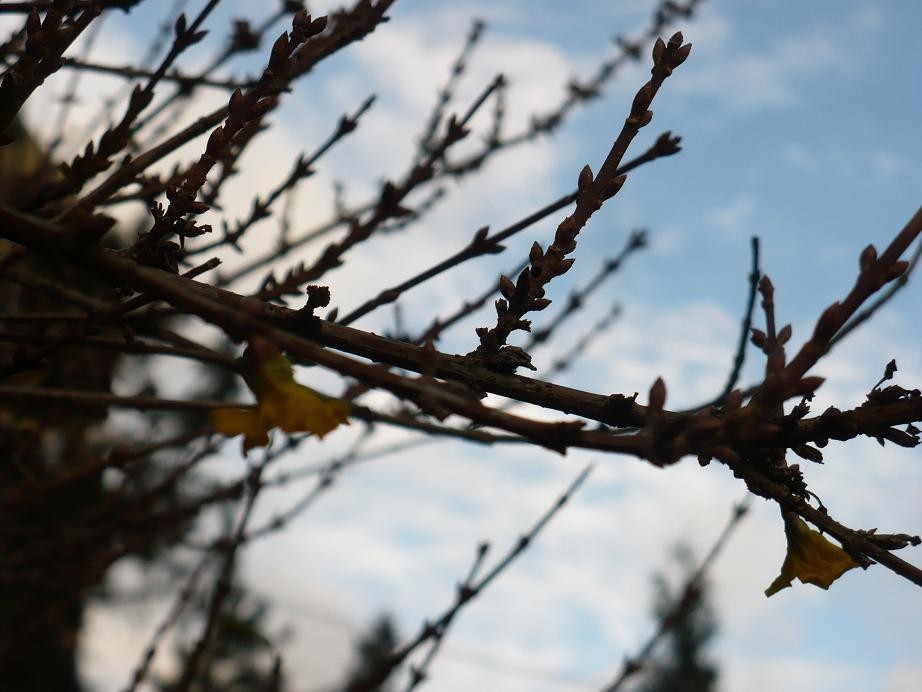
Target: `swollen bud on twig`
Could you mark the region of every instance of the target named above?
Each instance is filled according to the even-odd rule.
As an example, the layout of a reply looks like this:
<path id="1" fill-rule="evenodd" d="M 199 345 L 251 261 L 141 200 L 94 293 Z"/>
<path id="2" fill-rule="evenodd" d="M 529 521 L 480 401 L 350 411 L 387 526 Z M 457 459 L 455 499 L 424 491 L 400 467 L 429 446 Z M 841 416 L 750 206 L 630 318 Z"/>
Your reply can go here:
<path id="1" fill-rule="evenodd" d="M 649 394 L 649 401 L 648 405 L 650 410 L 657 413 L 662 412 L 665 404 L 667 391 L 666 386 L 662 378 L 658 377 L 651 387 Z"/>
<path id="2" fill-rule="evenodd" d="M 825 378 L 818 376 L 807 376 L 792 385 L 788 390 L 789 397 L 800 396 L 806 396 L 811 394 L 817 390 L 824 382 Z"/>
<path id="3" fill-rule="evenodd" d="M 228 112 L 231 117 L 240 117 L 242 109 L 244 105 L 244 97 L 240 88 L 236 88 L 229 98 L 228 107 Z"/>
<path id="4" fill-rule="evenodd" d="M 582 192 L 586 191 L 591 185 L 593 181 L 593 174 L 590 167 L 587 163 L 582 169 L 578 177 L 578 190 Z"/>
<path id="5" fill-rule="evenodd" d="M 224 133 L 224 129 L 222 126 L 218 126 L 211 134 L 206 145 L 206 152 L 214 156 L 220 153 L 226 147 L 226 139 Z"/>
<path id="6" fill-rule="evenodd" d="M 861 253 L 859 259 L 859 264 L 861 271 L 866 271 L 877 261 L 877 251 L 873 244 L 869 244 Z"/>
<path id="7" fill-rule="evenodd" d="M 814 330 L 813 339 L 819 341 L 824 342 L 831 339 L 842 323 L 842 309 L 839 302 L 835 302 L 826 309 L 818 320 Z"/>
<path id="8" fill-rule="evenodd" d="M 187 23 L 186 17 L 184 13 L 180 13 L 175 22 L 174 27 L 175 36 L 180 37 L 186 31 Z"/>
<path id="9" fill-rule="evenodd" d="M 909 267 L 909 263 L 906 261 L 897 261 L 885 271 L 882 277 L 882 283 L 885 284 L 897 279 L 903 275 Z"/>
<path id="10" fill-rule="evenodd" d="M 41 30 L 41 18 L 37 9 L 33 6 L 26 20 L 25 27 L 27 36 L 32 36 Z M 184 16 L 181 16 L 184 21 Z"/>
<path id="11" fill-rule="evenodd" d="M 627 177 L 626 175 L 620 175 L 609 182 L 601 193 L 603 200 L 609 199 L 619 192 L 626 181 Z"/>
<path id="12" fill-rule="evenodd" d="M 284 30 L 275 41 L 270 51 L 269 67 L 276 68 L 285 62 L 289 54 L 289 40 L 288 33 Z"/>
<path id="13" fill-rule="evenodd" d="M 309 35 L 314 36 L 323 32 L 329 22 L 327 16 L 322 16 L 315 19 L 311 22 L 310 27 Z"/>
<path id="14" fill-rule="evenodd" d="M 687 58 L 693 45 L 689 43 L 682 46 L 677 49 L 676 53 L 671 66 L 673 68 L 677 67 L 683 63 Z"/>
<path id="15" fill-rule="evenodd" d="M 209 211 L 211 207 L 207 204 L 203 202 L 199 201 L 191 201 L 187 206 L 186 212 L 197 215 Z"/>
<path id="16" fill-rule="evenodd" d="M 764 331 L 757 328 L 752 328 L 750 340 L 757 348 L 764 350 L 767 342 L 767 336 Z"/>
<path id="17" fill-rule="evenodd" d="M 661 37 L 657 37 L 652 50 L 652 56 L 654 64 L 658 64 L 664 52 L 666 47 L 665 43 Z"/>
<path id="18" fill-rule="evenodd" d="M 823 454 L 816 448 L 806 444 L 798 444 L 791 447 L 791 450 L 800 457 L 816 463 L 823 463 Z"/>
<path id="19" fill-rule="evenodd" d="M 790 324 L 786 324 L 778 333 L 776 339 L 779 346 L 783 346 L 790 339 L 792 335 L 792 328 Z"/>
<path id="20" fill-rule="evenodd" d="M 475 246 L 481 244 L 486 238 L 488 234 L 489 230 L 489 226 L 483 226 L 475 232 L 474 236 L 470 245 Z"/>
<path id="21" fill-rule="evenodd" d="M 509 278 L 504 275 L 501 275 L 499 281 L 499 287 L 500 291 L 505 298 L 512 300 L 515 293 L 515 285 Z"/>
<path id="22" fill-rule="evenodd" d="M 532 265 L 539 263 L 544 257 L 544 253 L 541 247 L 537 242 L 533 242 L 529 252 L 529 258 Z"/>

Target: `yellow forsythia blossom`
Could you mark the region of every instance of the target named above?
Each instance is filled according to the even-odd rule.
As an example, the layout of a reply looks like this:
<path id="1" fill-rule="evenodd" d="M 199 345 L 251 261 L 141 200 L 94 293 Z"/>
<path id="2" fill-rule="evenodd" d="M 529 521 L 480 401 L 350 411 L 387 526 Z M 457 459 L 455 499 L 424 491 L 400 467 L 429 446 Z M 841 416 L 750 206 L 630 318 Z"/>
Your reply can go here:
<path id="1" fill-rule="evenodd" d="M 822 534 L 812 529 L 803 520 L 797 519 L 785 526 L 788 544 L 787 553 L 779 575 L 765 591 L 766 596 L 770 596 L 785 588 L 790 587 L 795 576 L 803 583 L 809 583 L 827 589 L 834 581 L 851 568 L 858 566 L 846 551 L 826 539 Z"/>
<path id="2" fill-rule="evenodd" d="M 254 447 L 265 446 L 269 443 L 269 432 L 276 427 L 286 432 L 309 432 L 321 437 L 342 424 L 348 424 L 349 403 L 341 400 L 323 398 L 309 388 L 297 383 L 294 378 L 292 365 L 277 347 L 265 338 L 253 336 L 241 360 L 244 378 L 257 400 L 256 408 L 224 408 L 212 410 L 211 421 L 217 431 L 227 436 L 244 435 L 243 446 L 244 454 Z"/>

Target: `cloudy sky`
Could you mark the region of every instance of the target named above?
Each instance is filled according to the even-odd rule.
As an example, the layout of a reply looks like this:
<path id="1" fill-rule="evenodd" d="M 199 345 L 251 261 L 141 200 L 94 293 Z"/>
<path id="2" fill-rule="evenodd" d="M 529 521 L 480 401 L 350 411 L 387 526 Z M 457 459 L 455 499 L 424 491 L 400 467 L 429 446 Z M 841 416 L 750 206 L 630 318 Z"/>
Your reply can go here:
<path id="1" fill-rule="evenodd" d="M 922 7 L 916 2 L 708 0 L 683 31 L 695 49 L 656 97 L 653 122 L 636 141 L 635 155 L 666 129 L 683 136 L 683 153 L 637 170 L 581 235 L 575 269 L 548 294 L 561 299 L 619 250 L 631 228 L 648 228 L 652 243 L 605 286 L 552 347 L 534 352 L 539 369 L 577 340 L 617 300 L 623 316 L 560 381 L 598 392 L 645 392 L 658 374 L 668 383 L 670 407 L 693 405 L 719 392 L 729 368 L 745 298 L 750 236 L 761 237 L 763 267 L 776 284 L 778 319 L 793 324 L 795 348 L 823 308 L 849 290 L 864 245 L 883 247 L 919 206 L 922 155 L 918 36 Z M 650 634 L 650 574 L 667 565 L 669 546 L 686 540 L 701 556 L 715 539 L 744 489 L 723 467 L 686 461 L 663 472 L 631 459 L 576 452 L 563 457 L 528 448 L 491 449 L 439 441 L 354 467 L 286 531 L 251 547 L 243 566 L 248 583 L 273 605 L 273 626 L 293 629 L 284 657 L 296 690 L 328 690 L 348 660 L 352 639 L 376 613 L 392 612 L 406 637 L 448 605 L 481 540 L 491 541 L 493 561 L 538 518 L 588 461 L 597 466 L 583 489 L 520 560 L 459 617 L 432 672 L 431 690 L 597 690 Z M 647 24 L 652 1 L 556 3 L 547 0 L 449 3 L 397 0 L 389 25 L 321 67 L 290 94 L 224 200 L 232 217 L 245 211 L 252 196 L 283 178 L 298 151 L 310 151 L 371 92 L 379 98 L 358 131 L 327 157 L 296 198 L 295 227 L 304 230 L 328 217 L 333 181 L 345 183 L 345 201 L 360 204 L 384 177 L 400 176 L 414 150 L 417 134 L 473 17 L 487 21 L 487 31 L 458 92 L 459 111 L 500 71 L 509 79 L 507 133 L 557 102 L 569 77 L 587 74 L 612 52 L 613 35 L 636 36 Z M 922 681 L 922 591 L 881 567 L 849 572 L 827 592 L 800 584 L 767 600 L 763 594 L 785 556 L 782 524 L 775 508 L 757 500 L 710 574 L 720 631 L 712 654 L 721 667 L 721 690 L 863 691 L 910 692 Z M 649 67 L 624 69 L 602 98 L 576 113 L 555 137 L 500 154 L 479 177 L 449 186 L 450 197 L 410 231 L 370 241 L 329 277 L 334 303 L 346 309 L 459 247 L 481 226 L 504 227 L 572 189 L 583 163 L 598 168 Z M 828 446 L 825 466 L 808 465 L 807 479 L 834 516 L 850 526 L 913 533 L 922 532 L 922 472 L 918 453 L 862 441 Z M 920 292 L 917 282 L 816 369 L 827 378 L 816 405 L 856 406 L 892 357 L 899 363 L 898 383 L 922 384 Z M 455 271 L 410 294 L 402 303 L 405 324 L 412 333 L 519 262 L 533 240 L 547 243 L 559 218 L 553 217 L 521 234 L 503 255 Z M 158 603 L 127 612 L 95 611 L 85 654 L 86 670 L 101 691 L 122 685 L 157 620 Z M 109 17 L 92 55 L 101 62 L 130 62 L 168 4 L 148 1 L 134 15 Z M 350 445 L 360 431 L 356 427 L 302 447 L 283 467 L 291 470 L 327 460 Z M 448 332 L 439 347 L 462 354 L 476 345 L 473 327 L 491 323 L 488 309 Z M 265 495 L 257 509 L 262 520 L 292 504 L 311 487 L 311 479 Z M 81 106 L 73 115 L 74 129 L 118 83 L 98 77 L 85 81 Z M 260 18 L 254 3 L 228 0 L 210 24 L 222 36 L 231 14 Z M 277 229 L 265 223 L 246 245 L 250 252 L 269 246 Z M 236 443 L 213 465 L 219 473 L 240 472 Z M 379 311 L 357 325 L 381 331 L 393 324 L 390 311 Z M 50 126 L 48 103 L 37 100 L 30 112 L 39 132 Z M 367 445 L 371 449 L 411 437 L 383 430 Z M 211 92 L 186 114 L 205 112 L 224 97 Z M 256 63 L 241 58 L 228 71 L 240 75 Z M 55 76 L 47 91 L 61 94 L 67 79 Z M 303 381 L 326 383 L 333 379 L 309 370 Z M 744 381 L 758 378 L 759 364 L 750 359 Z M 208 61 L 207 45 L 188 64 Z M 918 548 L 903 557 L 922 563 Z M 290 261 L 314 257 L 316 246 Z"/>

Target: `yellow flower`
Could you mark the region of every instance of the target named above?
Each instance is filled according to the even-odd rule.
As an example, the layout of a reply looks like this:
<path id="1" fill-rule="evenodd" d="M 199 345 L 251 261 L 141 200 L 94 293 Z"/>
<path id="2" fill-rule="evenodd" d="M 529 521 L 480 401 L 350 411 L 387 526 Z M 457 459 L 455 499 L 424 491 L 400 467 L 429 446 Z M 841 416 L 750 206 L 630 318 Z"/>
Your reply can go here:
<path id="1" fill-rule="evenodd" d="M 253 337 L 241 359 L 244 379 L 258 401 L 255 408 L 224 408 L 212 410 L 211 421 L 217 431 L 227 436 L 244 435 L 243 446 L 244 454 L 254 447 L 268 445 L 270 431 L 277 427 L 286 432 L 309 432 L 321 437 L 342 424 L 348 424 L 349 403 L 341 400 L 323 398 L 311 389 L 294 381 L 292 365 L 273 343 L 262 337 Z"/>
<path id="2" fill-rule="evenodd" d="M 792 581 L 796 577 L 803 583 L 810 583 L 826 590 L 834 581 L 851 568 L 859 566 L 843 549 L 827 540 L 822 534 L 812 529 L 803 521 L 798 519 L 785 525 L 788 545 L 787 553 L 779 575 L 765 591 L 766 596 L 771 596 L 779 591 L 792 585 Z"/>

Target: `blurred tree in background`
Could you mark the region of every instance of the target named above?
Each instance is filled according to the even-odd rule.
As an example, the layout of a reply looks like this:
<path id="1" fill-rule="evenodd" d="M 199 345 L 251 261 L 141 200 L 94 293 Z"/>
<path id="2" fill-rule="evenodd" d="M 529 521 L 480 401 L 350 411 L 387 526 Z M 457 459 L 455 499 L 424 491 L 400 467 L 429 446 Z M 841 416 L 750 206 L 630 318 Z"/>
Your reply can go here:
<path id="1" fill-rule="evenodd" d="M 669 617 L 678 601 L 684 605 L 670 621 L 663 653 L 655 657 L 647 669 L 642 684 L 637 687 L 638 692 L 717 692 L 718 671 L 715 665 L 708 660 L 707 648 L 717 631 L 716 617 L 709 602 L 707 582 L 690 582 L 694 571 L 693 555 L 687 546 L 680 545 L 675 552 L 675 558 L 685 584 L 693 584 L 686 594 L 670 585 L 667 573 L 657 573 L 653 579 L 655 591 L 654 614 L 658 620 Z"/>

